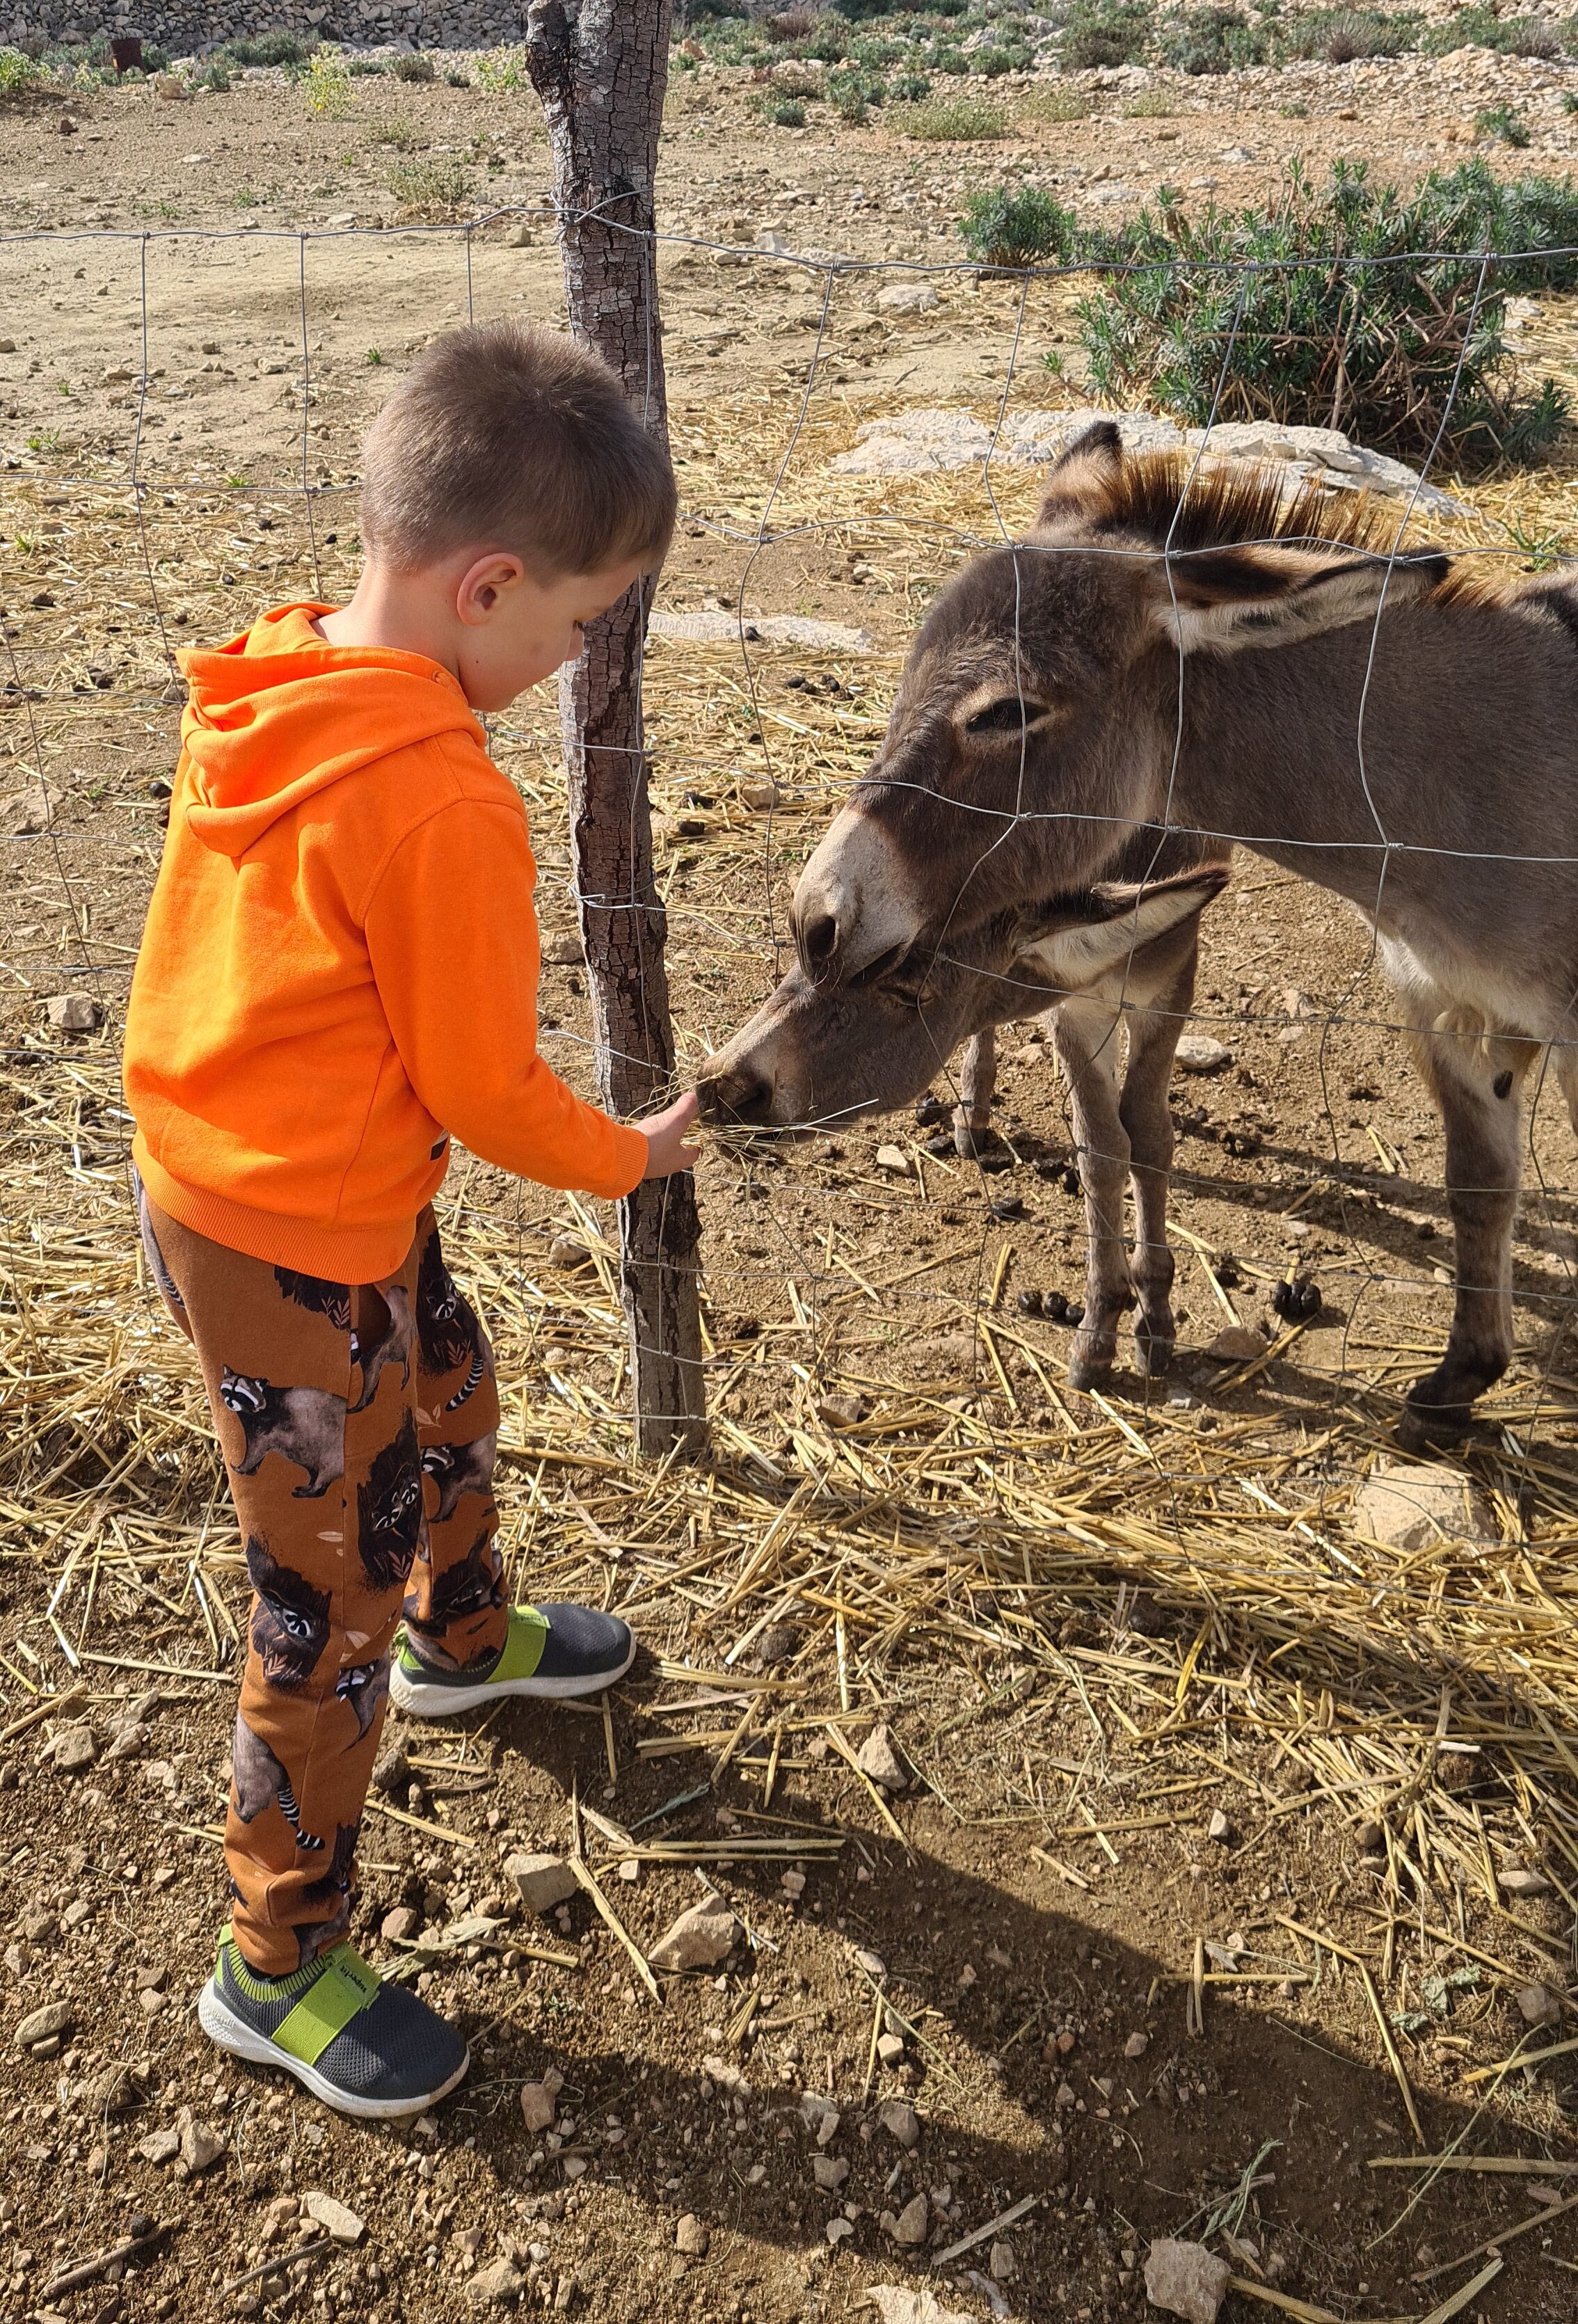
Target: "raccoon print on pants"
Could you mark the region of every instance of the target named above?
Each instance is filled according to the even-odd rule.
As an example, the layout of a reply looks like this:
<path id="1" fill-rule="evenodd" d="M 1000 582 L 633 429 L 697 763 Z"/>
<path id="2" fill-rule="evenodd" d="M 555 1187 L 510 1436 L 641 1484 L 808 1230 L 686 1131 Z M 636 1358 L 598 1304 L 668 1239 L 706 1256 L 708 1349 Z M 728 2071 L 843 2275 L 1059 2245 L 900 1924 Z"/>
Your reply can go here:
<path id="1" fill-rule="evenodd" d="M 490 1347 L 480 1322 L 447 1272 L 431 1210 L 423 1213 L 401 1269 L 376 1285 L 341 1285 L 233 1252 L 173 1221 L 137 1188 L 148 1264 L 175 1322 L 195 1346 L 226 1467 L 254 1594 L 234 1742 L 226 1843 L 236 1943 L 255 1970 L 278 1976 L 305 1965 L 347 1933 L 357 1833 L 386 1708 L 392 1635 L 405 1606 L 417 1651 L 447 1667 L 485 1666 L 505 1642 L 507 1612 L 494 1540 L 498 1520 L 491 1486 L 499 1413 Z"/>

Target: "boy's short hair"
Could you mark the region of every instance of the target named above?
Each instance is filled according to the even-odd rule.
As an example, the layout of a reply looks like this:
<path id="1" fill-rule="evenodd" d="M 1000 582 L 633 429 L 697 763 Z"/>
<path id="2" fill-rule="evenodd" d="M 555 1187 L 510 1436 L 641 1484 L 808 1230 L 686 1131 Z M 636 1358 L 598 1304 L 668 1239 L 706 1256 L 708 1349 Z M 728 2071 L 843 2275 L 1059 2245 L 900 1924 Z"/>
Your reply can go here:
<path id="1" fill-rule="evenodd" d="M 517 553 L 540 579 L 596 572 L 635 560 L 651 570 L 662 561 L 674 524 L 677 488 L 661 441 L 646 430 L 606 362 L 567 336 L 507 320 L 455 329 L 436 339 L 420 355 L 381 408 L 365 441 L 361 503 L 362 538 L 366 551 L 400 570 L 419 571 L 467 545 L 496 545 Z"/>

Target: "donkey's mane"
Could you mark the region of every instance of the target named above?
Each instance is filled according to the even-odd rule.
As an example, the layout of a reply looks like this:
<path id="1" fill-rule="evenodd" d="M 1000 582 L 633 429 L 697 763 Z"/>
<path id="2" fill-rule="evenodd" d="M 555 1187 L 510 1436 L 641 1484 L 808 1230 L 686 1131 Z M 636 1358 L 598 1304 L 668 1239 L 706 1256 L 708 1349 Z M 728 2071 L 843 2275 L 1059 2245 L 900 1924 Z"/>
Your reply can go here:
<path id="1" fill-rule="evenodd" d="M 1164 451 L 1126 456 L 1114 480 L 1103 485 L 1103 499 L 1096 521 L 1099 530 L 1136 531 L 1180 553 L 1264 541 L 1341 546 L 1385 553 L 1396 541 L 1397 516 L 1363 492 L 1333 492 L 1312 479 L 1290 491 L 1288 472 L 1275 465 L 1223 460 L 1197 463 L 1190 451 Z"/>

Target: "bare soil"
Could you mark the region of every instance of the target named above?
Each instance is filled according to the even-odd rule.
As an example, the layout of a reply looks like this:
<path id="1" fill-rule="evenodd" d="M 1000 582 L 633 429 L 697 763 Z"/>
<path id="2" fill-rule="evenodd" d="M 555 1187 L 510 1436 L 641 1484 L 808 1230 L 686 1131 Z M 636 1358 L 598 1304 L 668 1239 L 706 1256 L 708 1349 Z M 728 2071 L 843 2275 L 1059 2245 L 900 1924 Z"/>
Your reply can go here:
<path id="1" fill-rule="evenodd" d="M 1552 2209 L 1461 2313 L 1491 2319 L 1568 2318 L 1567 2062 L 1472 2081 L 1530 2036 L 1516 1994 L 1536 1978 L 1564 2039 L 1573 1960 L 1569 1667 L 1546 1619 L 1573 1536 L 1573 1136 L 1542 1102 L 1516 1259 L 1519 1354 L 1462 1468 L 1490 1499 L 1506 1538 L 1398 1618 L 1376 1597 L 1374 1660 L 1307 1626 L 1260 1628 L 1204 1575 L 1138 1590 L 1117 1562 L 1047 1580 L 1101 1499 L 1086 1441 L 1179 1543 L 1260 1518 L 1301 1527 L 1335 1593 L 1355 1482 L 1445 1333 L 1448 1246 L 1439 1123 L 1413 1079 L 1358 927 L 1328 901 L 1249 858 L 1211 916 L 1200 1007 L 1233 1060 L 1220 1076 L 1179 1080 L 1180 1355 L 1167 1384 L 1122 1374 L 1103 1406 L 1063 1384 L 1065 1333 L 1019 1313 L 1020 1291 L 1079 1294 L 1084 1246 L 1056 1071 L 1005 1035 L 1007 1168 L 924 1156 L 909 1179 L 878 1171 L 891 1123 L 764 1154 L 709 1150 L 699 1175 L 715 1356 L 715 1466 L 699 1480 L 635 1485 L 619 1447 L 623 1367 L 614 1310 L 591 1277 L 555 1279 L 547 1244 L 570 1226 L 595 1245 L 595 1218 L 463 1159 L 448 1193 L 457 1240 L 496 1315 L 515 1450 L 508 1539 L 522 1586 L 628 1605 L 651 1655 L 597 1711 L 522 1709 L 437 1731 L 394 1723 L 422 1803 L 392 1795 L 368 1820 L 359 1928 L 392 1969 L 413 1955 L 379 1935 L 401 1904 L 425 1990 L 467 2028 L 472 2077 L 431 2122 L 366 2131 L 218 2060 L 189 2008 L 225 1909 L 217 1846 L 244 1578 L 184 1354 L 140 1286 L 125 1198 L 115 1031 L 157 859 L 180 691 L 166 649 L 234 633 L 263 604 L 348 588 L 355 567 L 355 442 L 383 381 L 433 331 L 468 314 L 560 312 L 546 180 L 530 97 L 357 83 L 354 112 L 314 120 L 277 77 L 165 104 L 146 91 L 5 114 L 0 174 L 1 795 L 44 773 L 51 831 L 0 842 L 12 895 L 1 1003 L 8 1428 L 0 1468 L 0 1920 L 7 1930 L 5 2042 L 23 2015 L 70 2005 L 55 2055 L 11 2054 L 0 2319 L 311 2313 L 386 2323 L 471 2313 L 473 2281 L 512 2259 L 523 2304 L 589 2315 L 772 2323 L 854 2313 L 872 2283 L 933 2285 L 946 2308 L 1115 2320 L 1143 2312 L 1142 2261 L 1153 2236 L 1201 2232 L 1236 2191 L 1228 2317 L 1419 2318 L 1479 2271 L 1432 2269 Z M 864 628 L 872 650 L 654 645 L 649 669 L 676 1021 L 692 1063 L 763 997 L 802 858 L 879 731 L 907 636 L 992 511 L 965 475 L 841 486 L 826 465 L 863 420 L 905 404 L 1055 404 L 1077 393 L 1069 294 L 940 280 L 941 305 L 896 317 L 874 304 L 883 279 L 821 273 L 669 241 L 659 259 L 685 516 L 659 609 L 796 612 Z M 1007 147 L 917 150 L 881 126 L 771 132 L 717 76 L 676 100 L 660 190 L 665 234 L 724 244 L 775 226 L 793 247 L 868 258 L 955 259 L 961 195 L 984 174 L 1027 170 L 1092 203 L 1165 178 L 1233 200 L 1268 190 L 1295 143 L 1313 161 L 1363 153 L 1389 174 L 1454 157 L 1476 105 L 1516 99 L 1539 140 L 1536 159 L 1573 149 L 1556 68 L 1466 56 L 1177 85 L 1173 116 L 1125 118 L 1121 88 Z M 657 2006 L 584 1895 L 567 1933 L 512 1907 L 501 1872 L 511 1849 L 568 1844 L 571 1794 L 641 1840 L 843 1834 L 836 1858 L 705 1865 L 754 1937 Z M 1324 1304 L 1295 1344 L 1251 1378 L 1224 1386 L 1201 1351 L 1227 1318 L 1188 1237 L 1210 1255 L 1238 1317 L 1296 1265 Z M 533 816 L 550 936 L 572 927 L 551 699 L 498 723 Z M 587 1839 L 614 1910 L 639 1946 L 701 1895 L 697 1871 Z M 1058 1529 L 1027 1527 L 999 1573 L 974 1546 L 1006 1479 L 1068 1463 Z M 829 1741 L 890 1722 L 916 1779 L 891 1808 L 901 1840 Z M 549 1054 L 589 1084 L 585 975 L 572 957 L 544 976 Z M 14 1730 L 79 1682 L 101 1755 L 76 1776 L 48 1753 L 54 1720 Z M 1473 1591 L 1528 1592 L 1528 1648 L 1489 1667 Z M 1571 491 L 1565 469 L 1472 486 L 1488 515 L 1528 506 L 1547 528 Z M 784 1512 L 814 1513 L 833 1578 L 779 1592 Z M 226 2142 L 195 2175 L 140 2151 L 187 2107 Z M 355 2250 L 284 2220 L 281 2199 L 324 2190 L 366 2227 Z M 1518 2153 L 1524 2177 L 1397 2172 L 1378 2159 L 1443 2152 Z M 843 2118 L 825 2150 L 851 2171 L 837 2191 L 816 2185 L 801 2096 L 829 2095 Z M 835 1435 L 849 1432 L 861 1523 L 893 1577 L 874 1585 L 837 1498 Z M 147 2216 L 167 2232 L 81 2289 L 51 2288 Z M 563 2075 L 557 2147 L 525 2130 L 519 2086 Z M 1197 1938 L 1238 1972 L 1185 2029 Z M 1411 2128 L 1363 1974 L 1408 2028 L 1395 2036 L 1420 2116 Z M 881 1963 L 904 2049 L 873 2064 L 872 1975 Z M 754 1497 L 736 1569 L 712 1563 L 714 1517 Z M 1554 1876 L 1545 1895 L 1513 1903 L 1494 1863 L 1520 1852 Z M 1531 356 L 1564 372 L 1571 325 L 1563 301 L 1531 333 Z M 904 1490 L 870 1489 L 884 1434 L 915 1444 Z M 52 1030 L 45 1003 L 86 991 L 97 1029 Z M 918 2191 L 927 2246 L 906 2250 L 883 2227 Z M 908 2097 L 924 2125 L 911 2154 L 874 2110 Z M 783 789 L 770 825 L 741 785 L 770 771 Z M 150 1731 L 133 1756 L 101 1756 L 134 1709 Z M 927 2268 L 1027 2197 L 1033 2208 L 967 2252 Z M 1007 521 L 1027 512 L 1034 478 L 1010 475 Z M 705 2254 L 676 2248 L 677 2222 L 702 2221 Z"/>

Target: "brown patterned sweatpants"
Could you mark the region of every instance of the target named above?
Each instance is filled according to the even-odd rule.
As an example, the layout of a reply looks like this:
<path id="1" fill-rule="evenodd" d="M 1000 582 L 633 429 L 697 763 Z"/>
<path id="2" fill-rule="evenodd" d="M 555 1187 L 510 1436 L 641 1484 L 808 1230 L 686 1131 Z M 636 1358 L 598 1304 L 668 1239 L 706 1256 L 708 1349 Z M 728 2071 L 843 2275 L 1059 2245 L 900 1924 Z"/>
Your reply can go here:
<path id="1" fill-rule="evenodd" d="M 380 1283 L 346 1286 L 236 1254 L 170 1219 L 138 1188 L 146 1255 L 169 1308 L 195 1347 L 223 1452 L 254 1596 L 235 1738 L 226 1844 L 235 1941 L 254 1969 L 276 1976 L 297 1969 L 346 1933 L 355 1843 L 387 1699 L 392 1635 L 403 1612 L 413 1652 L 447 1668 L 487 1667 L 503 1646 L 507 1626 L 492 1485 L 499 1409 L 491 1348 L 478 1318 L 448 1274 L 431 1208 L 423 1212 L 403 1266 Z"/>

